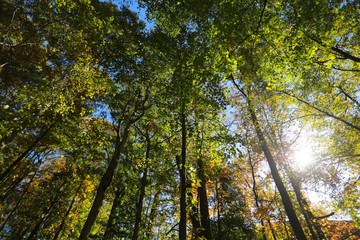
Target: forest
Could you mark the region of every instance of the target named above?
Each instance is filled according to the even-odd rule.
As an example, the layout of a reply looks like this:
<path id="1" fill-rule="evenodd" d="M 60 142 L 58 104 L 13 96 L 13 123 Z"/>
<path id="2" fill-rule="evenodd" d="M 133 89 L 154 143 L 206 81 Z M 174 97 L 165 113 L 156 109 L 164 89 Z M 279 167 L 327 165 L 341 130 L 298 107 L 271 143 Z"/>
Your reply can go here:
<path id="1" fill-rule="evenodd" d="M 174 239 L 225 240 L 246 239 L 269 240 L 294 239 L 360 239 L 360 0 L 167 0 L 0 0 L 0 239 L 53 239 L 105 239 Z"/>

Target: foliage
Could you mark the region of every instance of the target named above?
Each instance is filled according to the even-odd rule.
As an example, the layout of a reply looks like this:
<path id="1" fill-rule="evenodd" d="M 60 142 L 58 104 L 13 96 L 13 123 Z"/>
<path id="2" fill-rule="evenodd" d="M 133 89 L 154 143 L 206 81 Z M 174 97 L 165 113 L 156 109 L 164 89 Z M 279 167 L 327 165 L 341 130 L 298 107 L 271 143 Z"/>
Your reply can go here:
<path id="1" fill-rule="evenodd" d="M 360 150 L 359 125 L 360 17 L 358 1 L 280 1 L 189 0 L 125 1 L 116 5 L 111 1 L 87 0 L 71 1 L 67 0 L 35 1 L 5 0 L 0 3 L 0 234 L 2 239 L 177 239 L 289 239 L 303 231 L 310 239 L 322 239 L 321 232 L 329 239 L 356 238 L 359 234 L 359 162 Z M 294 163 L 294 148 L 304 134 L 312 138 L 315 160 L 304 169 Z M 309 189 L 324 193 L 325 201 L 314 204 L 307 194 Z M 147 19 L 125 7 L 126 2 L 131 8 L 138 4 L 146 13 Z M 293 218 L 298 219 L 300 230 L 293 226 Z M 185 227 L 186 236 L 177 234 Z M 331 211 L 337 212 L 332 218 L 328 218 Z M 347 219 L 335 221 L 334 216 Z"/>

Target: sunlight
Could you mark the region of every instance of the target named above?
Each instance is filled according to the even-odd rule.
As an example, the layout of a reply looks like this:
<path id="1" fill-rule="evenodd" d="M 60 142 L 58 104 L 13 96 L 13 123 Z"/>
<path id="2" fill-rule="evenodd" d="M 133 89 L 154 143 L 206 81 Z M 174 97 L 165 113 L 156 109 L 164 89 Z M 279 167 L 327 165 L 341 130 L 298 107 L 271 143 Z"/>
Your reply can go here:
<path id="1" fill-rule="evenodd" d="M 306 137 L 301 137 L 293 150 L 293 158 L 295 165 L 299 167 L 300 169 L 304 169 L 310 165 L 313 161 L 313 156 L 312 143 L 311 139 L 310 139 Z"/>

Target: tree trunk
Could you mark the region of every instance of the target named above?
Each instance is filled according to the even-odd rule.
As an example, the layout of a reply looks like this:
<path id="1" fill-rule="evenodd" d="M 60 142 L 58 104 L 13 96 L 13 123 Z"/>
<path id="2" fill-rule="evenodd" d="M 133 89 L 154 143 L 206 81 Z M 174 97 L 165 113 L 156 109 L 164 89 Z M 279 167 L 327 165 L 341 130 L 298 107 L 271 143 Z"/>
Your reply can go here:
<path id="1" fill-rule="evenodd" d="M 114 218 L 115 220 L 117 210 L 120 205 L 121 201 L 120 203 L 121 198 L 125 195 L 125 191 L 120 186 L 116 189 L 115 194 L 115 196 L 112 207 L 110 213 L 107 223 L 106 229 L 103 238 L 105 240 L 110 239 L 113 237 L 114 229 Z"/>
<path id="2" fill-rule="evenodd" d="M 149 136 L 147 134 L 146 139 L 146 143 L 145 164 L 145 168 L 143 172 L 143 175 L 140 181 L 139 197 L 138 201 L 136 205 L 136 211 L 134 229 L 132 240 L 137 240 L 141 221 L 142 218 L 143 202 L 145 195 L 145 190 L 147 183 L 148 166 L 148 162 L 150 157 L 151 144 Z"/>
<path id="3" fill-rule="evenodd" d="M 79 186 L 76 191 L 74 196 L 66 212 L 64 217 L 63 218 L 61 223 L 55 233 L 53 240 L 57 240 L 61 232 L 70 213 L 76 198 L 80 190 L 82 185 L 82 181 L 81 181 Z"/>
<path id="4" fill-rule="evenodd" d="M 261 144 L 262 149 L 267 160 L 275 183 L 279 192 L 287 215 L 291 226 L 297 239 L 303 240 L 307 239 L 305 234 L 298 219 L 292 203 L 290 197 L 280 176 L 274 159 L 267 144 L 254 110 L 252 103 L 249 96 L 246 96 L 247 101 L 249 109 L 250 116 L 255 128 L 256 133 L 259 140 Z"/>
<path id="5" fill-rule="evenodd" d="M 55 124 L 51 124 L 48 128 L 46 128 L 44 132 L 40 133 L 28 148 L 7 168 L 0 176 L 0 182 L 1 182 L 9 175 L 10 175 L 12 170 L 20 163 L 22 159 L 28 155 L 43 138 L 47 135 L 50 130 L 54 125 Z"/>
<path id="6" fill-rule="evenodd" d="M 258 210 L 260 207 L 262 207 L 262 205 L 259 198 L 257 190 L 257 186 L 255 172 L 254 168 L 253 157 L 252 155 L 249 155 L 249 164 L 251 168 L 251 175 L 253 180 L 252 189 L 254 196 L 255 204 Z M 262 229 L 261 228 L 262 236 L 263 240 L 267 240 L 264 221 L 261 217 L 260 221 Z M 250 154 L 250 150 L 248 148 L 248 153 Z"/>
<path id="7" fill-rule="evenodd" d="M 309 213 L 308 215 L 309 210 L 305 209 L 304 203 L 305 199 L 303 199 L 299 185 L 296 182 L 292 175 L 289 171 L 287 167 L 285 165 L 285 169 L 290 181 L 290 183 L 293 189 L 294 189 L 295 195 L 301 211 L 304 217 L 309 230 L 313 240 L 319 239 L 314 230 L 314 229 L 313 225 L 309 217 Z"/>
<path id="8" fill-rule="evenodd" d="M 37 236 L 39 231 L 41 228 L 41 226 L 50 216 L 51 211 L 58 201 L 62 191 L 60 190 L 68 183 L 66 179 L 61 185 L 56 192 L 55 196 L 52 198 L 50 204 L 42 214 L 44 214 L 44 216 L 40 218 L 40 219 L 35 226 L 27 239 L 30 240 L 36 239 L 36 235 Z M 46 211 L 46 215 L 45 213 Z"/>
<path id="9" fill-rule="evenodd" d="M 301 190 L 300 184 L 301 184 L 299 179 L 298 178 L 294 173 L 291 167 L 286 162 L 286 158 L 285 158 L 282 150 L 283 150 L 281 146 L 279 146 L 278 141 L 275 139 L 271 139 L 272 143 L 279 153 L 280 153 L 278 157 L 280 157 L 281 161 L 280 160 L 281 165 L 284 169 L 292 187 L 295 193 L 296 199 L 299 205 L 301 212 L 303 215 L 306 222 L 306 224 L 310 232 L 312 239 L 316 240 L 317 239 L 326 239 L 325 236 L 324 232 L 322 231 L 321 226 L 316 220 L 314 217 L 306 200 L 303 196 Z M 272 136 L 276 136 L 275 132 L 272 131 Z"/>
<path id="10" fill-rule="evenodd" d="M 79 240 L 83 240 L 87 239 L 93 225 L 96 219 L 102 205 L 104 197 L 105 197 L 105 193 L 111 182 L 115 171 L 119 161 L 121 152 L 124 146 L 129 134 L 130 128 L 129 124 L 125 127 L 121 141 L 120 139 L 120 134 L 118 129 L 117 134 L 115 151 L 107 169 L 101 180 L 99 185 L 97 191 L 92 207 L 89 213 L 80 235 Z"/>
<path id="11" fill-rule="evenodd" d="M 281 219 L 282 224 L 283 222 L 285 232 L 287 239 L 291 239 L 290 236 L 290 232 L 289 234 L 287 223 L 286 225 L 286 220 L 284 216 L 280 207 L 278 207 L 279 214 Z"/>
<path id="12" fill-rule="evenodd" d="M 148 218 L 148 223 L 146 233 L 146 239 L 151 239 L 152 237 L 152 229 L 154 220 L 156 216 L 156 211 L 158 206 L 160 191 L 158 191 L 154 194 L 152 206 L 150 212 L 150 214 Z"/>
<path id="13" fill-rule="evenodd" d="M 177 160 L 180 178 L 180 213 L 179 234 L 179 240 L 186 240 L 186 189 L 186 170 L 185 166 L 186 162 L 186 142 L 187 138 L 186 133 L 186 117 L 184 112 L 184 108 L 183 106 L 181 117 L 181 130 L 182 134 L 181 151 L 181 160 L 179 156 L 177 156 Z"/>
<path id="14" fill-rule="evenodd" d="M 14 208 L 13 209 L 6 218 L 4 222 L 1 226 L 0 228 L 0 232 L 2 232 L 7 223 L 11 217 L 17 209 L 21 203 L 21 202 L 25 195 L 28 191 L 30 186 L 34 179 L 37 173 L 37 171 L 36 171 L 31 178 L 25 189 L 21 195 L 21 196 L 17 202 Z"/>
<path id="15" fill-rule="evenodd" d="M 270 220 L 268 219 L 267 218 L 267 222 L 269 226 L 273 239 L 273 240 L 277 240 L 276 234 L 274 229 L 272 225 Z"/>
<path id="16" fill-rule="evenodd" d="M 200 213 L 201 225 L 202 229 L 200 233 L 200 237 L 203 237 L 208 240 L 211 240 L 211 228 L 209 214 L 208 202 L 207 198 L 206 183 L 206 179 L 203 166 L 203 162 L 201 158 L 198 161 L 198 177 L 200 181 L 200 185 L 198 188 L 199 199 L 200 207 Z"/>
<path id="17" fill-rule="evenodd" d="M 309 229 L 314 240 L 315 239 L 322 239 L 320 240 L 326 239 L 326 237 L 320 225 L 315 218 L 310 209 L 310 207 L 308 203 L 301 193 L 301 189 L 299 183 L 292 175 L 290 171 L 288 174 L 290 182 L 293 188 L 298 202 L 301 210 L 307 223 Z M 289 170 L 285 171 L 288 172 Z"/>
<path id="18" fill-rule="evenodd" d="M 191 200 L 194 198 L 193 194 L 191 190 L 193 190 L 191 182 L 192 181 L 188 179 L 187 182 L 187 200 L 189 204 L 187 204 L 189 209 L 189 215 L 192 225 L 192 235 L 191 239 L 196 239 L 200 238 L 200 230 L 201 226 L 199 220 L 199 214 L 198 205 L 196 204 L 192 204 L 193 201 Z"/>
<path id="19" fill-rule="evenodd" d="M 23 174 L 22 174 L 17 178 L 11 182 L 10 186 L 8 186 L 8 188 L 3 191 L 0 197 L 0 201 L 1 201 L 5 200 L 9 193 L 13 190 L 22 182 L 24 178 L 28 176 L 29 171 L 22 171 Z M 4 181 L 3 184 L 5 183 Z M 0 185 L 2 185 L 1 183 Z"/>
<path id="20" fill-rule="evenodd" d="M 263 240 L 267 240 L 267 238 L 265 228 L 264 220 L 262 219 L 260 220 L 261 228 L 262 238 Z"/>
<path id="21" fill-rule="evenodd" d="M 220 211 L 221 203 L 220 198 L 218 185 L 218 181 L 216 179 L 215 185 L 216 197 L 217 207 L 216 205 L 217 211 L 217 240 L 221 240 L 222 234 L 221 217 L 221 209 Z"/>

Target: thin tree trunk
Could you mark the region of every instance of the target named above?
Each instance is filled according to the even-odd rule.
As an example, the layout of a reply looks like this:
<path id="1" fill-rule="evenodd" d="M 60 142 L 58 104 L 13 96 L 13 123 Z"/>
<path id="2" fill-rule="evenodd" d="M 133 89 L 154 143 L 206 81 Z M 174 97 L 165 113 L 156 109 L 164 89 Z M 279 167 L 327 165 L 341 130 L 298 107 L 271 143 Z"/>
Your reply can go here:
<path id="1" fill-rule="evenodd" d="M 321 226 L 317 221 L 315 217 L 311 211 L 308 203 L 301 193 L 301 190 L 299 184 L 296 179 L 295 180 L 291 173 L 287 174 L 289 175 L 290 182 L 293 188 L 299 204 L 301 210 L 309 227 L 311 233 L 315 240 L 316 239 L 322 239 L 320 240 L 326 239 L 325 233 L 323 231 Z"/>
<path id="2" fill-rule="evenodd" d="M 179 156 L 177 156 L 177 160 L 180 178 L 180 213 L 179 234 L 179 240 L 186 240 L 186 189 L 187 191 L 186 184 L 186 170 L 185 166 L 186 162 L 186 142 L 187 138 L 186 133 L 186 117 L 184 111 L 185 111 L 184 106 L 182 107 L 181 122 L 182 141 L 181 144 L 181 160 Z"/>
<path id="3" fill-rule="evenodd" d="M 192 204 L 193 201 L 192 200 L 194 197 L 192 191 L 189 191 L 189 189 L 193 189 L 191 184 L 191 180 L 188 179 L 187 182 L 187 190 L 188 188 L 187 195 L 187 200 L 189 204 L 188 205 L 190 218 L 192 225 L 192 235 L 191 239 L 196 239 L 200 238 L 200 230 L 201 226 L 199 220 L 199 214 L 198 205 L 196 204 Z"/>
<path id="4" fill-rule="evenodd" d="M 145 195 L 145 190 L 147 179 L 147 167 L 146 167 L 143 173 L 143 175 L 140 181 L 140 190 L 138 202 L 137 201 L 136 207 L 135 220 L 134 229 L 132 237 L 132 240 L 137 240 L 138 238 L 138 234 L 140 229 L 140 225 L 142 218 L 143 202 Z"/>
<path id="5" fill-rule="evenodd" d="M 273 237 L 273 240 L 277 240 L 276 234 L 274 229 L 272 225 L 270 220 L 268 219 L 267 218 L 267 222 L 269 226 L 271 233 Z"/>
<path id="6" fill-rule="evenodd" d="M 83 183 L 81 181 L 78 188 L 77 189 L 73 198 L 64 216 L 61 223 L 55 233 L 53 240 L 57 240 L 61 232 L 70 213 L 76 198 L 80 190 Z"/>
<path id="7" fill-rule="evenodd" d="M 305 234 L 298 219 L 292 203 L 290 197 L 280 176 L 274 159 L 263 135 L 259 122 L 257 118 L 251 101 L 249 96 L 245 95 L 248 105 L 248 107 L 251 119 L 254 125 L 257 136 L 261 144 L 262 149 L 267 160 L 275 183 L 279 192 L 286 212 L 293 230 L 297 239 L 303 240 L 307 239 Z"/>
<path id="8" fill-rule="evenodd" d="M 145 168 L 143 172 L 143 175 L 140 181 L 139 199 L 136 205 L 136 210 L 135 219 L 134 230 L 132 238 L 132 240 L 137 240 L 138 238 L 139 231 L 140 225 L 142 218 L 143 202 L 145 195 L 145 189 L 147 184 L 148 164 L 148 163 L 150 156 L 151 145 L 150 138 L 147 133 L 146 139 L 146 143 L 145 164 Z"/>
<path id="9" fill-rule="evenodd" d="M 258 210 L 261 206 L 261 203 L 258 195 L 257 188 L 256 178 L 255 173 L 253 159 L 252 155 L 250 155 L 250 151 L 248 148 L 249 160 L 249 164 L 251 168 L 251 175 L 253 180 L 252 189 L 254 196 L 255 204 Z M 265 225 L 263 219 L 261 218 L 260 220 L 262 229 L 261 229 L 263 237 L 263 240 L 267 240 L 265 229 Z"/>
<path id="10" fill-rule="evenodd" d="M 287 239 L 291 239 L 290 236 L 290 234 L 288 230 L 288 226 L 287 226 L 285 217 L 283 215 L 282 211 L 280 207 L 278 207 L 279 214 L 281 219 L 282 224 L 283 223 L 286 236 L 287 236 Z"/>
<path id="11" fill-rule="evenodd" d="M 198 188 L 199 199 L 200 207 L 200 213 L 201 225 L 202 229 L 200 233 L 200 237 L 205 237 L 205 239 L 210 240 L 211 240 L 211 228 L 209 214 L 208 202 L 207 198 L 206 183 L 206 179 L 203 166 L 203 162 L 201 158 L 199 158 L 198 161 L 198 177 L 200 181 L 200 185 Z"/>
<path id="12" fill-rule="evenodd" d="M 350 53 L 343 50 L 337 47 L 332 46 L 328 46 L 322 42 L 322 41 L 315 38 L 311 36 L 307 35 L 305 35 L 309 38 L 324 47 L 329 48 L 335 52 L 341 55 L 344 59 L 348 59 L 353 61 L 356 62 L 360 62 L 360 58 L 355 56 Z"/>
<path id="13" fill-rule="evenodd" d="M 13 189 L 17 187 L 19 183 L 21 183 L 23 179 L 27 176 L 28 176 L 29 171 L 28 173 L 28 171 L 23 171 L 23 174 L 19 176 L 20 177 L 16 178 L 16 180 L 11 182 L 10 186 L 5 190 L 3 192 L 1 196 L 0 197 L 0 201 L 2 201 L 7 198 L 6 197 Z"/>
<path id="14" fill-rule="evenodd" d="M 152 230 L 153 224 L 156 214 L 156 210 L 158 206 L 158 202 L 160 193 L 160 191 L 158 191 L 154 194 L 152 206 L 150 212 L 150 214 L 148 218 L 149 219 L 146 232 L 146 239 L 151 239 L 152 234 Z"/>
<path id="15" fill-rule="evenodd" d="M 67 183 L 66 179 L 61 185 L 56 192 L 55 196 L 51 200 L 50 204 L 47 208 L 46 210 L 46 214 L 39 220 L 31 232 L 28 238 L 26 239 L 31 240 L 35 239 L 38 234 L 39 230 L 41 229 L 41 225 L 49 218 L 50 214 L 51 211 L 57 202 L 59 198 L 61 191 L 61 190 L 65 185 Z M 44 212 L 45 214 L 45 211 Z"/>
<path id="16" fill-rule="evenodd" d="M 260 221 L 261 227 L 261 231 L 263 240 L 267 240 L 267 238 L 265 228 L 264 220 L 262 218 Z"/>
<path id="17" fill-rule="evenodd" d="M 0 232 L 2 232 L 7 223 L 11 217 L 17 209 L 21 203 L 23 198 L 28 191 L 30 186 L 34 179 L 37 173 L 36 171 L 31 178 L 28 184 L 27 184 L 26 188 L 21 195 L 21 197 L 20 197 L 12 211 L 9 213 L 4 222 L 1 226 L 0 228 Z"/>
<path id="18" fill-rule="evenodd" d="M 360 104 L 355 97 L 352 96 L 344 90 L 341 86 L 337 86 L 337 87 L 341 92 L 342 93 L 351 101 L 356 104 L 358 108 L 360 108 Z"/>
<path id="19" fill-rule="evenodd" d="M 216 180 L 215 184 L 216 198 L 217 202 L 216 206 L 217 210 L 217 240 L 221 240 L 222 234 L 221 217 L 221 211 L 220 209 L 221 205 L 219 191 L 218 185 L 218 181 Z"/>
<path id="20" fill-rule="evenodd" d="M 285 169 L 290 181 L 290 183 L 294 190 L 297 201 L 299 205 L 301 211 L 304 217 L 309 230 L 313 240 L 319 239 L 314 230 L 314 227 L 309 216 L 309 210 L 305 208 L 304 202 L 305 200 L 302 196 L 301 191 L 299 186 L 296 182 L 291 173 L 289 172 L 287 167 L 285 165 Z"/>
<path id="21" fill-rule="evenodd" d="M 280 154 L 278 155 L 281 159 L 280 163 L 285 170 L 286 174 L 288 177 L 290 181 L 290 183 L 295 193 L 296 199 L 299 205 L 301 211 L 303 215 L 311 235 L 312 239 L 316 240 L 317 239 L 326 239 L 325 235 L 320 226 L 314 217 L 306 200 L 303 196 L 301 190 L 300 185 L 300 181 L 297 177 L 293 172 L 291 167 L 287 164 L 286 163 L 282 147 L 280 147 L 276 139 L 271 139 L 271 141 Z M 271 130 L 273 136 L 276 136 L 275 132 Z M 271 124 L 268 122 L 267 120 L 268 124 Z"/>
<path id="22" fill-rule="evenodd" d="M 79 240 L 83 240 L 87 239 L 93 225 L 96 219 L 102 205 L 106 190 L 109 187 L 120 158 L 121 151 L 122 151 L 129 134 L 130 129 L 130 125 L 126 125 L 123 134 L 121 141 L 120 138 L 120 134 L 118 129 L 117 134 L 115 151 L 106 171 L 102 178 L 98 187 L 96 195 L 91 209 L 89 213 L 80 235 Z"/>
<path id="23" fill-rule="evenodd" d="M 120 201 L 123 196 L 125 195 L 125 191 L 121 188 L 123 187 L 118 187 L 115 192 L 115 196 L 112 207 L 110 213 L 107 223 L 106 230 L 103 237 L 104 240 L 111 239 L 111 238 L 113 234 L 114 222 L 114 218 L 115 220 L 117 210 L 120 205 L 121 201 Z"/>
<path id="24" fill-rule="evenodd" d="M 37 223 L 31 232 L 28 238 L 26 239 L 31 240 L 35 239 L 35 238 L 37 234 L 40 229 L 41 225 L 44 221 L 47 216 L 45 216 L 41 218 Z"/>
<path id="25" fill-rule="evenodd" d="M 10 176 L 11 171 L 20 163 L 22 159 L 28 155 L 43 138 L 47 135 L 50 130 L 54 125 L 55 124 L 51 124 L 44 132 L 40 133 L 28 148 L 12 163 L 0 176 L 0 182 L 2 182 L 9 174 Z"/>

